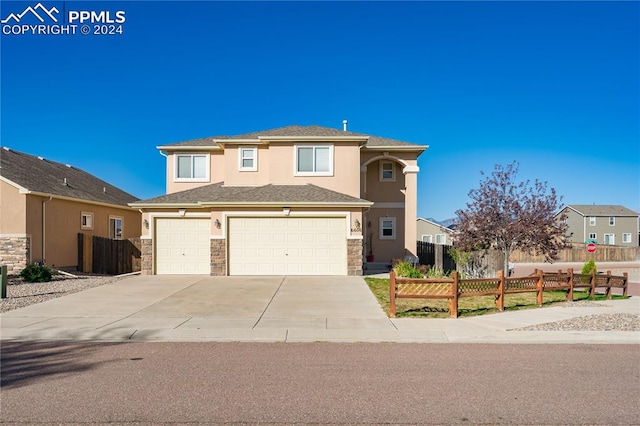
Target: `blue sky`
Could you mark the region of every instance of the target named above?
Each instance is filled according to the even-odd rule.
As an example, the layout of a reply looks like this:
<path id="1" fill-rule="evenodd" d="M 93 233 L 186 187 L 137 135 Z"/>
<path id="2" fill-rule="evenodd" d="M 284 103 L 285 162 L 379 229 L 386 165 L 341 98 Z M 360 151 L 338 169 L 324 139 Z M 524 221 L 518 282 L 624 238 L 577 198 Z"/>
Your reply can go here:
<path id="1" fill-rule="evenodd" d="M 546 181 L 570 204 L 619 204 L 640 211 L 640 2 L 74 2 L 42 1 L 43 6 L 64 11 L 126 11 L 123 34 L 105 35 L 1 35 L 1 145 L 77 166 L 144 199 L 165 193 L 165 160 L 154 147 L 162 144 L 215 135 L 237 134 L 294 124 L 341 128 L 343 119 L 349 119 L 349 130 L 414 142 L 431 146 L 420 158 L 418 215 L 443 220 L 455 216 L 455 210 L 465 207 L 469 190 L 478 186 L 481 171 L 490 172 L 496 163 L 520 162 L 520 178 Z M 1 19 L 39 2 L 0 2 Z"/>

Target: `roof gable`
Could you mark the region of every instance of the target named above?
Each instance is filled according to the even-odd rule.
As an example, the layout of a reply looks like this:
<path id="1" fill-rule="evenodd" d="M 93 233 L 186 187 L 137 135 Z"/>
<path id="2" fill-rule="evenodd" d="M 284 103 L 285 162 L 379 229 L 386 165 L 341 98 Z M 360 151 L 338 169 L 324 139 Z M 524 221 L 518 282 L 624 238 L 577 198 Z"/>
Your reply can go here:
<path id="1" fill-rule="evenodd" d="M 9 149 L 4 147 L 0 152 L 0 177 L 20 187 L 29 192 L 72 198 L 80 200 L 121 206 L 125 206 L 129 203 L 138 200 L 136 197 L 78 168 Z"/>

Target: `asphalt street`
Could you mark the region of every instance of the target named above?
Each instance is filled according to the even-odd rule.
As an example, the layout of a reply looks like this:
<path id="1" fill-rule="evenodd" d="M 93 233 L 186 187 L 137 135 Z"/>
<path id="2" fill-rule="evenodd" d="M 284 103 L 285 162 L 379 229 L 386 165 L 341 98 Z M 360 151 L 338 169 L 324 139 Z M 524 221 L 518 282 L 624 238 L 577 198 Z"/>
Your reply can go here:
<path id="1" fill-rule="evenodd" d="M 637 345 L 364 344 L 350 343 L 143 343 L 40 342 L 3 341 L 1 349 L 1 418 L 3 424 L 125 424 L 253 424 L 603 424 L 637 424 L 640 420 L 640 362 Z"/>

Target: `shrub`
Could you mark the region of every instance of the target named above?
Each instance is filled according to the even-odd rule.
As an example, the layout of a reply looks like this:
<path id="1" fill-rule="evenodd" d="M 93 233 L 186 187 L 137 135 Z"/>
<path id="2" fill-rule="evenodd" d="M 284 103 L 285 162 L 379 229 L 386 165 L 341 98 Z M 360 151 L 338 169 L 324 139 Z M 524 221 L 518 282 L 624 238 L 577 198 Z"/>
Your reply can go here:
<path id="1" fill-rule="evenodd" d="M 592 271 L 597 274 L 597 270 L 596 265 L 594 259 L 590 259 L 590 260 L 586 262 L 583 266 L 581 273 L 584 275 L 590 275 Z"/>
<path id="2" fill-rule="evenodd" d="M 415 268 L 407 261 L 400 261 L 393 267 L 396 273 L 399 277 L 412 278 L 423 278 L 423 274 Z"/>
<path id="3" fill-rule="evenodd" d="M 50 269 L 43 265 L 32 264 L 23 269 L 20 273 L 20 277 L 29 282 L 48 282 L 52 280 L 52 273 Z"/>

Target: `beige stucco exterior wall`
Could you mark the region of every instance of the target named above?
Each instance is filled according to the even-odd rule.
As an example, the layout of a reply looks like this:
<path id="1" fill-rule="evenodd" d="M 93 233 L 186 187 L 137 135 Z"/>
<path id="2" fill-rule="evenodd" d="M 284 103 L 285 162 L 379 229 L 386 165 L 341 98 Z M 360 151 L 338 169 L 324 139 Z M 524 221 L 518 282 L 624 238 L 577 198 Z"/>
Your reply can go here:
<path id="1" fill-rule="evenodd" d="M 419 219 L 416 223 L 416 240 L 422 240 L 423 235 L 432 235 L 432 242 L 436 244 L 436 235 L 440 234 L 445 236 L 445 240 L 443 244 L 450 245 L 452 244 L 452 234 L 451 230 L 445 228 Z"/>
<path id="2" fill-rule="evenodd" d="M 360 148 L 358 142 L 344 142 L 336 143 L 324 142 L 318 143 L 304 142 L 308 145 L 333 145 L 333 176 L 295 176 L 295 143 L 274 143 L 267 145 L 258 145 L 258 171 L 239 171 L 238 146 L 229 144 L 225 147 L 224 151 L 211 151 L 210 156 L 210 179 L 205 182 L 174 182 L 175 156 L 178 152 L 168 153 L 166 182 L 168 194 L 218 182 L 224 181 L 225 185 L 253 185 L 280 184 L 304 184 L 308 183 L 356 197 L 360 197 Z M 193 153 L 202 152 L 194 150 Z"/>
<path id="3" fill-rule="evenodd" d="M 53 198 L 49 202 L 47 197 L 27 195 L 27 233 L 32 236 L 32 261 L 39 261 L 44 259 L 49 266 L 62 267 L 72 267 L 77 265 L 77 234 L 81 233 L 109 238 L 109 216 L 123 218 L 123 239 L 140 236 L 140 213 L 135 209 L 109 207 L 100 205 Z M 81 216 L 82 212 L 93 214 L 93 229 L 85 229 L 81 228 Z M 45 250 L 43 255 L 42 232 L 43 224 L 42 217 L 43 200 L 45 202 Z"/>
<path id="4" fill-rule="evenodd" d="M 20 194 L 18 189 L 0 180 L 0 235 L 17 234 L 26 234 L 26 194 Z"/>

